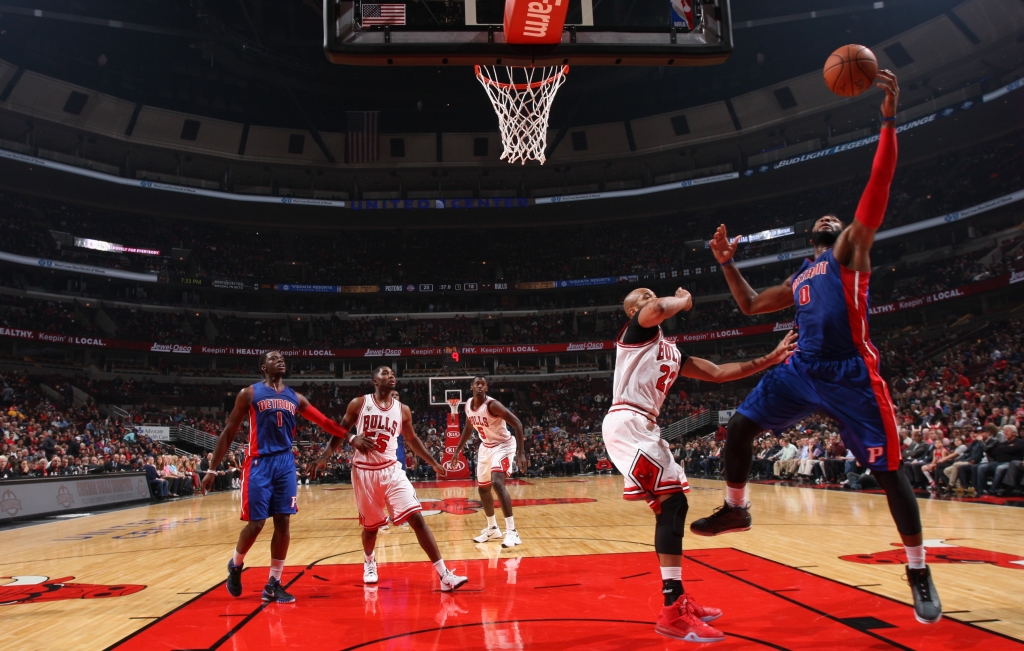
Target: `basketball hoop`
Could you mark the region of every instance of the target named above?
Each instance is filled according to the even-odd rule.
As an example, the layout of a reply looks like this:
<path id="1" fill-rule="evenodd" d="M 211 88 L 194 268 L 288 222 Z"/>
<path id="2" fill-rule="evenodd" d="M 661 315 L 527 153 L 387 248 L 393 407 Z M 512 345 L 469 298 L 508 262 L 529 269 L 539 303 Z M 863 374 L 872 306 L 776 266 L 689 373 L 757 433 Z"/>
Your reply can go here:
<path id="1" fill-rule="evenodd" d="M 485 89 L 499 119 L 499 128 L 502 136 L 503 152 L 500 158 L 512 163 L 517 162 L 524 164 L 529 160 L 536 160 L 543 164 L 546 159 L 545 154 L 549 115 L 556 94 L 569 70 L 569 65 L 539 68 L 529 67 L 521 68 L 475 65 L 475 75 Z"/>
<path id="2" fill-rule="evenodd" d="M 458 414 L 458 408 L 461 401 L 460 397 L 452 397 L 447 399 L 452 414 Z"/>

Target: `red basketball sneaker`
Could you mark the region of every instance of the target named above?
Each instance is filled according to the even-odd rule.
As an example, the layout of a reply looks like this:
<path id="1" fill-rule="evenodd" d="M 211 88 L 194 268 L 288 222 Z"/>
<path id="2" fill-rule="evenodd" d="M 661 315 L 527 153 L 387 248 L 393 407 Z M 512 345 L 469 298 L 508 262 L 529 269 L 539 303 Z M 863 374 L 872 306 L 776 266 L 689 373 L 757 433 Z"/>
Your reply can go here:
<path id="1" fill-rule="evenodd" d="M 696 606 L 688 600 L 688 596 L 684 594 L 673 605 L 663 607 L 655 627 L 656 632 L 665 636 L 691 642 L 708 643 L 724 641 L 726 636 L 716 629 L 701 621 L 698 613 L 705 613 L 713 619 L 721 614 L 721 610 Z"/>
<path id="2" fill-rule="evenodd" d="M 692 595 L 687 594 L 685 596 L 691 612 L 699 619 L 705 623 L 710 622 L 722 616 L 722 610 L 718 608 L 701 606 L 693 599 Z"/>

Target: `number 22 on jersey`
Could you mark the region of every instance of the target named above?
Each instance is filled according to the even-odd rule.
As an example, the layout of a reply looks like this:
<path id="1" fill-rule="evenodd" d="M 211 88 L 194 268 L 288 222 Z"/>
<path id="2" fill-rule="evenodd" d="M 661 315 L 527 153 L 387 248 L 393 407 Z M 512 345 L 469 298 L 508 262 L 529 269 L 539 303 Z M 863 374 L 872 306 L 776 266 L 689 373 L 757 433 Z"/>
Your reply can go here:
<path id="1" fill-rule="evenodd" d="M 673 369 L 673 365 L 667 364 L 661 364 L 659 369 L 660 375 L 656 383 L 656 389 L 666 395 L 677 377 L 677 371 Z M 662 339 L 659 343 L 659 349 L 657 361 L 669 361 L 674 362 L 674 366 L 678 368 L 679 362 L 681 357 L 674 343 Z"/>

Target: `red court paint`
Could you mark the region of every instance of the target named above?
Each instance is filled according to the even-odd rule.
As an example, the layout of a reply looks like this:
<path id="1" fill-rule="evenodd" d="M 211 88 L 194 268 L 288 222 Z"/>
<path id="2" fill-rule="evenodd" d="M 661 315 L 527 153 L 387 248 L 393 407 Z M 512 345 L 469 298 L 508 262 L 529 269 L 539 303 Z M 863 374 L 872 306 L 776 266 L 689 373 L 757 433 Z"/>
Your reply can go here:
<path id="1" fill-rule="evenodd" d="M 431 481 L 412 481 L 413 488 L 422 489 L 441 489 L 465 487 L 474 488 L 479 486 L 474 478 L 469 480 Z M 509 478 L 505 480 L 505 486 L 533 485 L 531 482 L 520 479 Z"/>
<path id="2" fill-rule="evenodd" d="M 380 584 L 366 588 L 361 581 L 362 564 L 286 568 L 284 580 L 299 600 L 294 605 L 260 605 L 259 594 L 267 574 L 266 568 L 249 568 L 243 575 L 245 589 L 242 598 L 232 599 L 221 584 L 111 648 L 121 650 L 160 651 L 215 648 L 234 649 L 300 648 L 308 651 L 370 649 L 515 649 L 563 651 L 570 649 L 681 649 L 688 645 L 655 634 L 652 627 L 662 600 L 653 552 L 533 558 L 504 557 L 487 560 L 455 561 L 450 565 L 469 576 L 471 582 L 455 593 L 440 593 L 436 574 L 427 562 L 380 564 Z M 910 606 L 736 550 L 716 549 L 690 553 L 684 568 L 685 588 L 703 603 L 722 607 L 726 614 L 713 624 L 728 635 L 715 649 L 783 649 L 815 651 L 830 649 L 933 649 L 984 650 L 1024 648 L 1024 644 L 947 617 L 932 627 L 916 623 Z"/>

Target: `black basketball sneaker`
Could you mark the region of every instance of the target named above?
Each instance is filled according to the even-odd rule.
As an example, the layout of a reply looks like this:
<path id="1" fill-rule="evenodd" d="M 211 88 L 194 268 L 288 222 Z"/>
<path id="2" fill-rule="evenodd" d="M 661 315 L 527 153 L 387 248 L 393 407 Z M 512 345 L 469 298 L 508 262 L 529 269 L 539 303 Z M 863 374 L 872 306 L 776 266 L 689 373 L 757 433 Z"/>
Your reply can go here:
<path id="1" fill-rule="evenodd" d="M 750 530 L 752 521 L 749 511 L 749 507 L 734 507 L 725 502 L 722 506 L 717 508 L 710 516 L 696 520 L 690 524 L 691 533 L 702 536 L 713 536 L 725 533 L 745 531 Z"/>
<path id="2" fill-rule="evenodd" d="M 288 604 L 293 603 L 297 600 L 294 596 L 286 592 L 283 586 L 277 578 L 270 578 L 263 591 L 261 598 L 263 602 L 270 602 L 272 601 L 283 604 Z"/>
<path id="3" fill-rule="evenodd" d="M 239 597 L 242 592 L 242 583 L 241 578 L 242 570 L 242 566 L 235 567 L 230 559 L 228 565 L 228 577 L 225 584 L 227 590 L 232 597 Z"/>
<path id="4" fill-rule="evenodd" d="M 912 589 L 914 603 L 915 619 L 924 624 L 933 624 L 938 622 L 942 616 L 941 603 L 930 574 L 930 568 L 912 569 L 907 566 L 906 571 L 907 580 Z"/>

